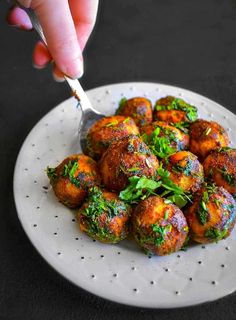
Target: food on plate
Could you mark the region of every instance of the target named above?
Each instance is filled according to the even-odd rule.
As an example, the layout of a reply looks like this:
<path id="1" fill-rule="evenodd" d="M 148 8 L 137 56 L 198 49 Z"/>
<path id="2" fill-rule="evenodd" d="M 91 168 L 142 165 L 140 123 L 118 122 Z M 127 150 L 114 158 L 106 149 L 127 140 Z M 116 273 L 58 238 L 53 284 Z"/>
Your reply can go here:
<path id="1" fill-rule="evenodd" d="M 166 122 L 160 121 L 155 121 L 150 124 L 146 125 L 141 128 L 142 138 L 144 142 L 148 145 L 151 150 L 153 154 L 160 158 L 164 158 L 178 151 L 183 150 L 187 148 L 189 144 L 189 135 L 175 127 L 170 125 Z"/>
<path id="2" fill-rule="evenodd" d="M 129 116 L 129 117 L 133 118 L 137 126 L 141 127 L 142 126 L 152 122 L 153 115 L 152 114 L 152 105 L 150 100 L 144 97 L 137 97 L 129 99 L 123 98 L 120 101 L 119 106 L 116 112 L 117 115 Z"/>
<path id="3" fill-rule="evenodd" d="M 156 101 L 153 114 L 154 120 L 167 121 L 165 122 L 176 123 L 185 123 L 192 122 L 196 120 L 198 115 L 197 112 L 197 108 L 194 106 L 189 104 L 183 100 L 172 96 L 167 96 L 165 97 L 160 99 Z"/>
<path id="4" fill-rule="evenodd" d="M 87 135 L 86 142 L 86 154 L 94 159 L 98 160 L 107 149 L 112 142 L 120 139 L 127 136 L 132 135 L 139 135 L 139 130 L 135 123 L 133 119 L 129 117 L 118 115 L 114 116 L 105 117 L 95 122 L 90 129 Z"/>
<path id="5" fill-rule="evenodd" d="M 197 108 L 178 98 L 171 96 L 167 96 L 156 101 L 153 115 L 151 101 L 143 97 L 125 98 L 121 99 L 116 115 L 105 117 L 95 122 L 89 130 L 87 136 L 87 155 L 77 154 L 70 156 L 55 168 L 47 167 L 47 173 L 53 190 L 59 201 L 71 208 L 78 208 L 77 216 L 80 229 L 92 238 L 104 243 L 117 243 L 126 238 L 129 232 L 133 234 L 136 241 L 147 254 L 161 256 L 170 254 L 185 247 L 189 238 L 198 243 L 207 243 L 216 242 L 229 236 L 235 224 L 236 218 L 236 159 L 236 149 L 229 148 L 229 138 L 224 128 L 218 123 L 201 119 L 197 120 Z"/>
<path id="6" fill-rule="evenodd" d="M 88 156 L 81 154 L 76 154 L 68 157 L 61 162 L 58 166 L 54 168 L 50 167 L 47 168 L 47 173 L 50 183 L 55 194 L 59 201 L 70 208 L 74 208 L 79 207 L 82 203 L 87 193 L 88 188 L 96 185 L 100 185 L 100 181 L 101 181 L 96 162 Z"/>
<path id="7" fill-rule="evenodd" d="M 117 243 L 127 237 L 129 229 L 129 220 L 131 213 L 131 207 L 119 199 L 119 197 L 114 193 L 103 190 L 97 187 L 94 187 L 89 190 L 89 194 L 81 208 L 79 210 L 77 215 L 79 224 L 81 231 L 86 233 L 92 238 L 100 241 L 106 243 Z"/>
<path id="8" fill-rule="evenodd" d="M 229 236 L 235 224 L 236 214 L 236 204 L 234 199 L 230 193 L 222 187 L 218 187 L 214 185 L 206 185 L 198 191 L 195 195 L 193 203 L 186 211 L 185 214 L 188 224 L 190 232 L 190 237 L 195 241 L 201 243 L 205 243 L 216 242 Z"/>
<path id="9" fill-rule="evenodd" d="M 204 176 L 203 167 L 198 160 L 197 156 L 188 151 L 180 151 L 176 153 L 163 160 L 163 164 L 164 168 L 168 170 L 170 174 L 169 178 L 178 186 L 184 190 L 185 192 L 189 192 L 193 193 L 197 191 L 201 186 L 204 181 Z"/>
<path id="10" fill-rule="evenodd" d="M 225 189 L 235 197 L 236 197 L 236 149 L 225 147 L 227 148 L 222 148 L 211 152 L 208 156 L 204 161 L 203 165 L 206 178 L 210 181 L 215 183 L 216 185 L 224 187 Z"/>
<path id="11" fill-rule="evenodd" d="M 216 122 L 200 119 L 191 124 L 190 129 L 190 141 L 189 150 L 193 153 L 198 156 L 199 160 L 202 162 L 211 151 L 223 147 L 227 147 L 229 144 L 229 138 L 227 133 L 225 129 L 221 125 Z"/>
<path id="12" fill-rule="evenodd" d="M 99 163 L 99 167 L 103 183 L 108 190 L 117 191 L 121 191 L 127 186 L 128 182 L 128 178 L 134 176 L 139 176 L 154 177 L 157 175 L 156 171 L 159 166 L 159 162 L 155 156 L 151 152 L 147 145 L 142 141 L 142 139 L 136 136 L 130 136 L 113 142 L 104 154 Z"/>
<path id="13" fill-rule="evenodd" d="M 170 254 L 182 248 L 186 240 L 188 233 L 188 226 L 184 214 L 177 206 L 166 201 L 159 196 L 152 196 L 140 202 L 135 209 L 131 219 L 132 225 L 132 231 L 136 241 L 149 255 L 153 254 L 161 256 Z"/>

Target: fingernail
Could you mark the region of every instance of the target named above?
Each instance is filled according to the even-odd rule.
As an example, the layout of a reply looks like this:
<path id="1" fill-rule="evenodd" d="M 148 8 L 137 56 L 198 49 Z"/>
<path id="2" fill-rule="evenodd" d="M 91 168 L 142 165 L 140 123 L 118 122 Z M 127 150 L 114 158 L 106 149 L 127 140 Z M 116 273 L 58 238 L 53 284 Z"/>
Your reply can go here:
<path id="1" fill-rule="evenodd" d="M 33 67 L 36 69 L 40 69 L 39 70 L 44 68 L 48 65 L 46 64 L 42 65 L 38 65 L 33 63 Z"/>
<path id="2" fill-rule="evenodd" d="M 73 79 L 81 78 L 83 74 L 83 62 L 81 58 L 79 56 L 77 59 L 73 61 L 73 65 L 72 63 L 71 65 L 66 67 L 64 73 L 68 76 Z"/>
<path id="3" fill-rule="evenodd" d="M 53 77 L 55 81 L 61 83 L 65 81 L 65 79 L 56 75 L 57 74 L 53 73 Z"/>

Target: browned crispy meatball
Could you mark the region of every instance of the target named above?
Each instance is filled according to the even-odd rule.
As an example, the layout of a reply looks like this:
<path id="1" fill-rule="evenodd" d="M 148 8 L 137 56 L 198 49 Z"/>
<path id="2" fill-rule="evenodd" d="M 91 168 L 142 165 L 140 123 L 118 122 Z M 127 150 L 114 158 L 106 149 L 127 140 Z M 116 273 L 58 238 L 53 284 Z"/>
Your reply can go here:
<path id="1" fill-rule="evenodd" d="M 168 122 L 172 123 L 187 122 L 192 122 L 196 120 L 197 118 L 197 108 L 187 103 L 183 100 L 172 96 L 167 96 L 156 101 L 156 103 L 154 107 L 154 112 L 153 114 L 154 120 L 159 120 Z"/>
<path id="2" fill-rule="evenodd" d="M 227 133 L 223 127 L 219 124 L 213 121 L 209 121 L 200 119 L 193 123 L 190 127 L 190 144 L 189 148 L 191 152 L 198 156 L 199 160 L 202 162 L 211 151 L 217 149 L 221 147 L 227 147 L 229 144 L 229 139 Z"/>
<path id="3" fill-rule="evenodd" d="M 204 169 L 206 178 L 220 186 L 224 187 L 225 189 L 235 197 L 236 197 L 236 149 L 226 148 L 222 148 L 215 151 L 211 152 L 205 160 L 203 164 Z"/>
<path id="4" fill-rule="evenodd" d="M 132 225 L 132 232 L 138 244 L 149 254 L 155 254 L 161 256 L 170 254 L 180 249 L 184 245 L 188 232 L 188 226 L 183 212 L 176 206 L 174 204 L 166 203 L 164 199 L 159 196 L 152 196 L 140 202 L 135 209 L 131 219 Z"/>
<path id="5" fill-rule="evenodd" d="M 236 213 L 236 204 L 234 198 L 222 187 L 217 187 L 213 185 L 208 185 L 199 190 L 195 195 L 193 204 L 188 208 L 185 215 L 190 229 L 190 235 L 193 240 L 200 243 L 206 243 L 215 242 L 225 238 L 229 236 L 233 228 L 235 223 Z"/>
<path id="6" fill-rule="evenodd" d="M 150 150 L 147 146 L 139 137 L 135 136 L 130 136 L 117 141 L 113 142 L 108 149 L 104 154 L 99 163 L 100 172 L 102 177 L 102 181 L 108 190 L 121 191 L 127 186 L 128 182 L 128 178 L 132 176 L 137 176 L 156 177 L 156 170 L 159 165 L 157 158 L 152 154 Z"/>
<path id="7" fill-rule="evenodd" d="M 117 108 L 116 114 L 126 116 L 133 118 L 136 124 L 136 125 L 140 127 L 144 125 L 152 122 L 152 117 L 153 119 L 152 112 L 152 106 L 151 101 L 146 98 L 142 97 L 137 97 L 126 100 L 128 99 L 125 98 L 121 99 L 118 109 Z"/>
<path id="8" fill-rule="evenodd" d="M 197 156 L 188 151 L 180 151 L 170 156 L 163 161 L 164 168 L 168 170 L 170 174 L 169 178 L 177 185 L 182 188 L 186 192 L 196 192 L 201 186 L 204 181 L 203 167 L 198 160 Z"/>
<path id="9" fill-rule="evenodd" d="M 147 144 L 153 153 L 156 157 L 164 158 L 180 150 L 183 150 L 187 148 L 189 144 L 189 135 L 165 122 L 161 121 L 156 121 L 152 123 L 144 126 L 143 126 L 141 130 L 142 136 L 143 141 Z"/>
<path id="10" fill-rule="evenodd" d="M 94 187 L 89 190 L 89 195 L 82 206 L 78 212 L 78 220 L 81 231 L 87 233 L 91 237 L 102 242 L 107 243 L 116 243 L 126 238 L 128 231 L 129 218 L 131 214 L 131 207 L 120 200 L 116 194 L 103 190 L 103 191 L 97 187 Z"/>
<path id="11" fill-rule="evenodd" d="M 55 168 L 47 167 L 47 174 L 55 194 L 59 200 L 61 202 L 67 206 L 73 208 L 79 207 L 83 201 L 87 193 L 88 188 L 93 187 L 91 186 L 99 185 L 101 181 L 96 162 L 92 159 L 82 154 L 76 154 L 68 157 L 64 160 Z"/>
<path id="12" fill-rule="evenodd" d="M 103 118 L 94 123 L 90 129 L 87 135 L 86 150 L 86 154 L 95 159 L 99 159 L 113 141 L 118 140 L 124 137 L 131 135 L 139 135 L 139 130 L 134 121 L 134 120 L 129 117 L 121 116 L 117 115 Z"/>

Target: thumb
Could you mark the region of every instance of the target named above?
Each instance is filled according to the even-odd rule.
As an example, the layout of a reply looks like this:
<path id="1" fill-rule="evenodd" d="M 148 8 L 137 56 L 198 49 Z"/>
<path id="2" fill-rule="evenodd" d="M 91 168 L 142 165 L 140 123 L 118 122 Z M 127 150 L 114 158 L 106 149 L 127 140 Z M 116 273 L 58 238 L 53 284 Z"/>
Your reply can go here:
<path id="1" fill-rule="evenodd" d="M 78 42 L 75 28 L 68 2 L 67 0 L 58 0 L 55 5 L 55 0 L 46 0 L 42 1 L 32 1 L 31 7 L 35 12 L 42 26 L 47 42 L 48 48 L 58 68 L 66 75 L 72 78 L 78 78 L 82 76 L 83 72 L 83 62 L 82 53 Z"/>

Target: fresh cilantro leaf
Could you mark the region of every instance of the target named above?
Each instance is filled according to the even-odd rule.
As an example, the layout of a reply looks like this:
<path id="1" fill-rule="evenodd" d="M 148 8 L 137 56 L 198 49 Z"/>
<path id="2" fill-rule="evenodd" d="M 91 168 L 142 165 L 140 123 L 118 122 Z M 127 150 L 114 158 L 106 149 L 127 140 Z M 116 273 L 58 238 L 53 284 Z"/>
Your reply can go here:
<path id="1" fill-rule="evenodd" d="M 151 134 L 143 134 L 142 137 L 143 141 L 148 145 L 151 150 L 153 154 L 161 158 L 164 158 L 171 154 L 172 154 L 176 152 L 176 148 L 174 148 L 170 146 L 171 142 L 176 140 L 176 138 L 173 132 L 172 131 L 161 127 L 157 127 Z M 159 135 L 164 132 L 164 136 Z"/>
<path id="2" fill-rule="evenodd" d="M 155 190 L 160 187 L 161 183 L 160 181 L 155 181 L 144 176 L 141 177 L 135 176 L 129 178 L 129 185 L 122 191 L 121 191 L 119 195 L 120 199 L 127 201 L 129 203 L 137 203 L 138 200 L 146 198 L 152 194 L 155 194 Z"/>
<path id="3" fill-rule="evenodd" d="M 164 110 L 181 110 L 186 112 L 186 115 L 189 121 L 192 122 L 196 120 L 198 115 L 197 114 L 197 108 L 187 103 L 183 100 L 178 98 L 176 98 L 172 100 L 170 104 L 166 106 L 160 105 L 157 103 L 155 107 L 155 110 L 159 111 Z"/>
<path id="4" fill-rule="evenodd" d="M 187 198 L 182 195 L 175 194 L 175 195 L 170 196 L 166 199 L 168 199 L 172 202 L 174 203 L 180 208 L 184 207 L 188 202 Z"/>
<path id="5" fill-rule="evenodd" d="M 181 208 L 186 205 L 188 201 L 191 201 L 190 196 L 184 192 L 182 188 L 178 187 L 176 184 L 171 181 L 169 177 L 170 173 L 161 166 L 157 169 L 157 174 L 160 176 L 158 181 L 148 178 L 144 176 L 140 177 L 136 176 L 130 177 L 128 186 L 122 191 L 120 192 L 119 197 L 123 200 L 131 204 L 137 203 L 139 201 L 147 198 L 151 195 L 155 195 L 158 194 L 163 197 L 168 197 L 164 200 L 166 204 L 168 203 L 174 203 Z"/>

